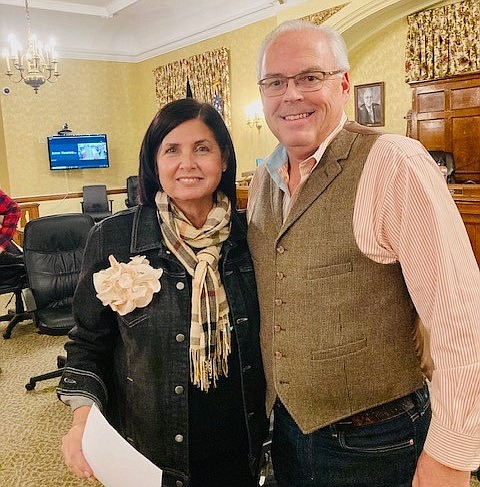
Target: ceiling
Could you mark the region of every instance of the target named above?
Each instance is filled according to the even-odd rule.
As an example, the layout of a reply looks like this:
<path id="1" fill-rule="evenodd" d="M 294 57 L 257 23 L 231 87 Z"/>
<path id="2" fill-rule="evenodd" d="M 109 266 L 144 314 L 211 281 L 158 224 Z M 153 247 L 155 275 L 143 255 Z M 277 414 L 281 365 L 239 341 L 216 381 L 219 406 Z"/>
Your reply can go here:
<path id="1" fill-rule="evenodd" d="M 306 0 L 60 0 L 28 0 L 32 31 L 45 43 L 52 37 L 56 40 L 59 56 L 65 58 L 126 61 L 137 62 L 236 29 L 265 18 L 273 16 L 281 10 L 303 2 Z M 14 33 L 21 44 L 25 43 L 27 23 L 24 0 L 0 0 L 0 48 L 8 46 L 8 34 Z"/>

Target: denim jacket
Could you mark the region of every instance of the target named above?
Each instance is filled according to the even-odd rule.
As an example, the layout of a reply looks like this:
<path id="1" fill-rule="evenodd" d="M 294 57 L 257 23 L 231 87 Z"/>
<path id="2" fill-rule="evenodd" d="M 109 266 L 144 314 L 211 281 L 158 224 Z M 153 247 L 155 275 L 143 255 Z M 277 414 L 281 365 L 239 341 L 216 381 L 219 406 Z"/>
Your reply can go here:
<path id="1" fill-rule="evenodd" d="M 156 210 L 147 206 L 139 206 L 118 213 L 94 226 L 88 240 L 82 270 L 74 299 L 74 316 L 76 325 L 69 334 L 70 341 L 65 346 L 68 353 L 67 365 L 58 389 L 60 396 L 82 396 L 93 400 L 120 434 L 145 456 L 164 470 L 162 486 L 188 486 L 188 424 L 189 334 L 191 315 L 191 278 L 179 261 L 166 247 L 163 241 Z M 233 328 L 232 341 L 236 336 L 242 390 L 244 417 L 248 435 L 250 468 L 255 472 L 267 426 L 265 411 L 265 385 L 259 343 L 259 315 L 253 267 L 246 241 L 246 225 L 244 215 L 233 211 L 231 235 L 223 244 L 219 270 L 230 307 L 230 323 Z M 136 309 L 122 317 L 97 299 L 91 274 L 109 267 L 108 257 L 111 253 L 120 262 L 128 262 L 133 255 L 145 255 L 153 268 L 162 268 L 161 289 L 146 307 Z"/>

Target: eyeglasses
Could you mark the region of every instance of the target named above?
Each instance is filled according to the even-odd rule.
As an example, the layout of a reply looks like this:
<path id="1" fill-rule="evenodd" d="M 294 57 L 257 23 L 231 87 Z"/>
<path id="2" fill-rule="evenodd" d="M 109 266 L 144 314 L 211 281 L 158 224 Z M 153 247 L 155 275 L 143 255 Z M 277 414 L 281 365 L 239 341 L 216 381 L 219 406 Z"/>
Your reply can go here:
<path id="1" fill-rule="evenodd" d="M 343 72 L 343 70 L 338 70 L 334 71 L 315 71 L 299 73 L 293 76 L 277 76 L 267 77 L 257 82 L 265 96 L 271 97 L 283 95 L 287 89 L 289 80 L 293 78 L 296 88 L 301 92 L 311 92 L 319 90 L 321 87 L 323 82 L 330 77 Z"/>

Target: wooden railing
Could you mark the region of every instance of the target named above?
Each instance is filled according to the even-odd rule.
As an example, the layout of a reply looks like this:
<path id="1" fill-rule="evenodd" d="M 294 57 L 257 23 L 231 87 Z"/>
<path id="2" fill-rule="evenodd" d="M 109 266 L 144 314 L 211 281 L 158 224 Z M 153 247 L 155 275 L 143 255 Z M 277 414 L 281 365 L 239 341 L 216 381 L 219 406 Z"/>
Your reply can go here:
<path id="1" fill-rule="evenodd" d="M 35 219 L 39 217 L 39 203 L 33 202 L 29 202 L 27 203 L 18 203 L 21 210 L 21 215 L 16 232 L 14 235 L 13 239 L 18 245 L 23 246 L 23 230 L 27 222 L 31 220 Z"/>

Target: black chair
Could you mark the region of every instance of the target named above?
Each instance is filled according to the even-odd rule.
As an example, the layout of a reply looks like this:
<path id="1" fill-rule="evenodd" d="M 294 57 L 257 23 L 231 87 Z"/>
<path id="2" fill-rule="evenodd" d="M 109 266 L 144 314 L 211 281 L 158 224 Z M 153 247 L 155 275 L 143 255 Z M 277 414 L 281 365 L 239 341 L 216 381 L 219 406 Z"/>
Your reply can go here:
<path id="1" fill-rule="evenodd" d="M 455 183 L 455 163 L 454 158 L 452 153 L 443 151 L 432 151 L 428 151 L 437 164 L 438 165 L 447 167 L 447 183 Z"/>
<path id="2" fill-rule="evenodd" d="M 8 254 L 9 259 L 3 259 L 0 263 L 0 294 L 12 294 L 11 299 L 7 302 L 7 308 L 14 299 L 15 310 L 10 311 L 9 309 L 5 315 L 0 316 L 0 321 L 7 321 L 9 322 L 3 336 L 6 339 L 10 338 L 13 328 L 19 323 L 27 319 L 32 319 L 32 313 L 25 311 L 24 302 L 22 298 L 22 291 L 28 287 L 26 271 L 23 259 L 22 251 L 12 241 L 6 249 L 6 253 L 1 253 L 2 257 Z"/>
<path id="3" fill-rule="evenodd" d="M 66 335 L 73 326 L 72 306 L 73 296 L 79 276 L 85 246 L 88 234 L 94 223 L 92 217 L 86 214 L 77 213 L 42 217 L 28 222 L 25 227 L 24 240 L 24 256 L 30 290 L 35 301 L 34 321 L 40 333 L 51 335 Z M 32 390 L 38 381 L 54 377 L 59 377 L 63 371 L 59 369 L 52 372 L 33 377 L 26 386 L 27 390 Z M 57 361 L 57 366 L 63 366 L 64 358 L 60 356 Z"/>
<path id="4" fill-rule="evenodd" d="M 111 215 L 112 215 L 112 210 L 113 200 L 108 200 L 106 186 L 104 185 L 90 185 L 86 186 L 83 186 L 83 201 L 81 202 L 82 208 L 82 212 L 91 216 L 95 222 L 98 222 Z"/>
<path id="5" fill-rule="evenodd" d="M 127 197 L 125 200 L 125 205 L 129 208 L 138 205 L 138 176 L 134 175 L 128 177 L 126 181 Z"/>

